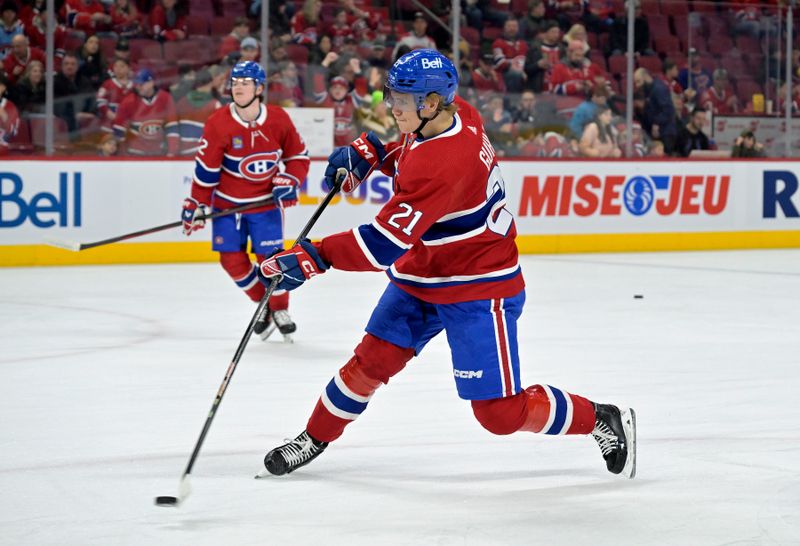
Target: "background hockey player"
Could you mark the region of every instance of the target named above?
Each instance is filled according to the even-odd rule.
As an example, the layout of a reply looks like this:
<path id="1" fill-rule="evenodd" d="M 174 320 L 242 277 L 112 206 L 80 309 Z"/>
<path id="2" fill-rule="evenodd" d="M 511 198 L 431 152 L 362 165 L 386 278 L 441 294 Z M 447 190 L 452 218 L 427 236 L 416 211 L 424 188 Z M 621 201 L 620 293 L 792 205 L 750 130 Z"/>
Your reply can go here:
<path id="1" fill-rule="evenodd" d="M 195 172 L 190 196 L 183 203 L 182 217 L 185 235 L 204 227 L 204 221 L 198 218 L 208 208 L 222 210 L 265 199 L 268 194 L 272 193 L 273 203 L 244 213 L 217 218 L 212 223 L 212 248 L 219 253 L 222 267 L 253 302 L 259 302 L 265 294 L 265 286 L 258 281 L 257 264 L 252 263 L 247 247 L 249 238 L 254 253 L 259 261 L 283 247 L 283 208 L 297 204 L 297 189 L 307 176 L 309 163 L 306 145 L 283 108 L 262 103 L 266 74 L 261 66 L 251 60 L 236 64 L 231 73 L 232 103 L 215 111 L 206 121 L 200 146 L 195 158 Z M 266 339 L 276 326 L 286 337 L 297 329 L 288 312 L 289 294 L 284 290 L 276 290 L 270 298 L 267 313 L 256 322 L 255 333 Z M 284 171 L 278 169 L 282 162 Z"/>
<path id="2" fill-rule="evenodd" d="M 451 351 L 456 388 L 460 397 L 470 401 L 477 421 L 490 432 L 501 435 L 521 431 L 554 435 L 569 434 L 593 435 L 599 445 L 609 471 L 631 477 L 635 475 L 635 415 L 631 409 L 596 403 L 549 385 L 521 386 L 516 328 L 526 296 L 515 242 L 516 230 L 513 217 L 507 210 L 503 179 L 477 110 L 456 96 L 458 72 L 447 58 L 433 50 L 416 50 L 400 58 L 390 70 L 384 95 L 403 136 L 402 142 L 383 144 L 371 134 L 364 134 L 350 146 L 336 149 L 330 157 L 326 178 L 330 186 L 338 168 L 350 171 L 342 190 L 351 191 L 376 168 L 394 177 L 394 195 L 371 223 L 327 237 L 315 244 L 305 241 L 264 261 L 259 269 L 266 278 L 279 277 L 278 288 L 290 290 L 331 267 L 352 271 L 385 271 L 391 281 L 377 305 L 353 357 L 335 375 L 324 390 L 304 431 L 290 442 L 270 451 L 265 458 L 266 471 L 276 475 L 289 473 L 314 459 L 365 410 L 372 395 L 426 346 L 427 342 L 444 329 Z"/>

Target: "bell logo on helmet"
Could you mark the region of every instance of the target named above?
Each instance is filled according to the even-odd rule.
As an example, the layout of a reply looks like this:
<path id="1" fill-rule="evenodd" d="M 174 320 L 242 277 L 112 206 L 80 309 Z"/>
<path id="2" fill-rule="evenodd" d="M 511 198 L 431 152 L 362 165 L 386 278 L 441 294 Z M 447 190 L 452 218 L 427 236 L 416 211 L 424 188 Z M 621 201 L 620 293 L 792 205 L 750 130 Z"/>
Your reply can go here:
<path id="1" fill-rule="evenodd" d="M 440 69 L 444 66 L 440 58 L 436 58 L 432 59 L 423 58 L 421 59 L 422 69 Z"/>

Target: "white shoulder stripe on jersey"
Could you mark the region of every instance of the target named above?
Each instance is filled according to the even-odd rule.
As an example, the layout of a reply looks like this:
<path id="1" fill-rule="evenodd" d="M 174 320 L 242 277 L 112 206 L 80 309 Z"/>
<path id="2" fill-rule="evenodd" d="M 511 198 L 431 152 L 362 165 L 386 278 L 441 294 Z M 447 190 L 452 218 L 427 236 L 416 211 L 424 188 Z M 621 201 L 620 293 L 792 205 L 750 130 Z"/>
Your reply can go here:
<path id="1" fill-rule="evenodd" d="M 391 242 L 397 246 L 406 250 L 410 249 L 413 245 L 404 243 L 395 236 L 390 232 L 378 224 L 378 223 L 374 221 L 370 224 L 379 232 Z"/>
<path id="2" fill-rule="evenodd" d="M 220 171 L 220 167 L 212 168 L 208 167 L 199 157 L 195 157 L 195 161 L 199 163 L 204 170 L 210 172 L 218 172 Z"/>
<path id="3" fill-rule="evenodd" d="M 448 277 L 422 277 L 403 273 L 399 273 L 394 265 L 390 266 L 391 273 L 399 279 L 429 284 L 433 284 L 451 282 L 460 282 L 483 279 L 503 276 L 514 272 L 519 269 L 519 265 L 515 264 L 514 266 L 500 270 L 481 274 L 471 275 L 460 275 Z"/>
<path id="4" fill-rule="evenodd" d="M 461 234 L 429 241 L 421 240 L 424 246 L 439 246 L 460 241 L 477 236 L 485 232 L 487 228 L 486 224 L 484 224 L 479 227 L 471 231 Z"/>
<path id="5" fill-rule="evenodd" d="M 358 228 L 355 228 L 351 230 L 358 245 L 364 255 L 371 265 L 377 269 L 386 271 L 387 267 L 379 263 L 369 250 L 362 238 Z"/>
<path id="6" fill-rule="evenodd" d="M 444 222 L 449 220 L 467 215 L 477 211 L 486 205 L 486 201 L 483 201 L 474 207 L 467 209 L 446 214 L 440 218 L 435 222 Z"/>

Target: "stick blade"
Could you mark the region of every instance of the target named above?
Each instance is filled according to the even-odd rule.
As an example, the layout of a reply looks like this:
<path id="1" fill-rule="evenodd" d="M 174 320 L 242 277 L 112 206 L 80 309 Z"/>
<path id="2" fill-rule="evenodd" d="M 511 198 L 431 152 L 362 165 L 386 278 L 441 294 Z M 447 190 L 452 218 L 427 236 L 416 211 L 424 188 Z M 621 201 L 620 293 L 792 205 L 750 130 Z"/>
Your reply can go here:
<path id="1" fill-rule="evenodd" d="M 182 477 L 179 487 L 179 492 L 178 496 L 157 496 L 155 499 L 155 505 L 162 507 L 171 507 L 178 508 L 184 502 L 191 492 L 191 488 L 188 475 Z"/>
<path id="2" fill-rule="evenodd" d="M 67 241 L 55 238 L 49 237 L 43 239 L 43 242 L 48 245 L 51 246 L 75 252 L 81 251 L 81 244 L 76 242 L 71 241 Z"/>

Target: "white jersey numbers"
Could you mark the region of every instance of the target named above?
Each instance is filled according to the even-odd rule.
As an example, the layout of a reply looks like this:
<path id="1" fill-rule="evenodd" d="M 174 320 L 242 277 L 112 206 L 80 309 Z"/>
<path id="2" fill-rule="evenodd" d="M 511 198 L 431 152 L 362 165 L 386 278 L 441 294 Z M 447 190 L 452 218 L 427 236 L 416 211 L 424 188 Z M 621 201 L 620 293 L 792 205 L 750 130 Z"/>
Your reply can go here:
<path id="1" fill-rule="evenodd" d="M 402 228 L 402 232 L 410 236 L 413 229 L 420 219 L 423 213 L 419 211 L 414 211 L 412 207 L 406 203 L 399 203 L 398 206 L 405 210 L 392 215 L 387 222 L 390 226 L 400 229 Z M 411 217 L 412 215 L 413 217 L 407 224 L 405 228 L 404 228 L 396 221 Z M 404 220 L 402 223 L 406 223 Z"/>
<path id="2" fill-rule="evenodd" d="M 499 166 L 495 165 L 489 174 L 486 193 L 488 202 L 496 199 L 495 195 L 499 192 L 501 196 L 497 203 L 490 212 L 487 221 L 487 225 L 488 229 L 500 235 L 505 236 L 513 222 L 513 216 L 509 211 L 505 209 L 505 186 Z"/>

